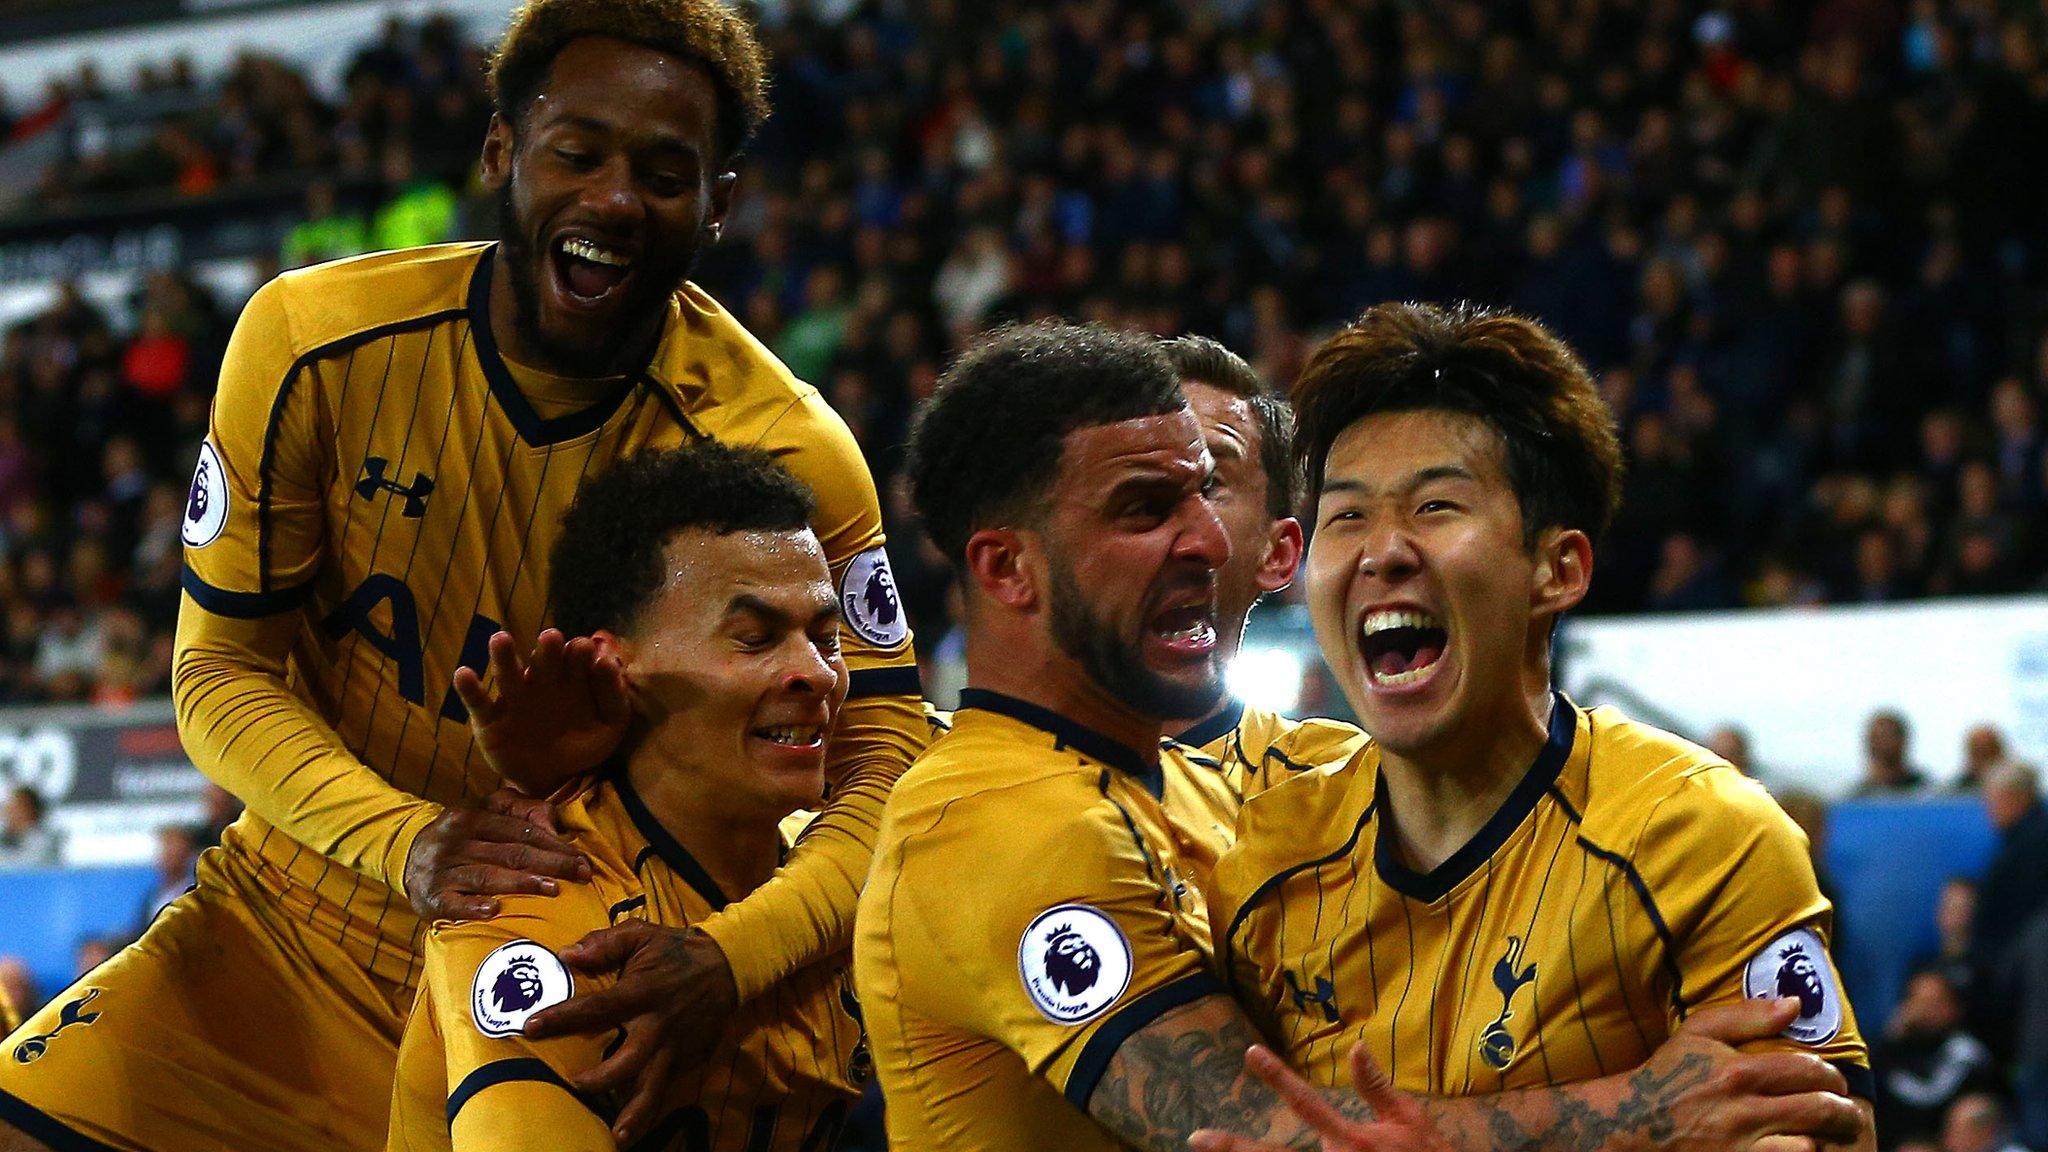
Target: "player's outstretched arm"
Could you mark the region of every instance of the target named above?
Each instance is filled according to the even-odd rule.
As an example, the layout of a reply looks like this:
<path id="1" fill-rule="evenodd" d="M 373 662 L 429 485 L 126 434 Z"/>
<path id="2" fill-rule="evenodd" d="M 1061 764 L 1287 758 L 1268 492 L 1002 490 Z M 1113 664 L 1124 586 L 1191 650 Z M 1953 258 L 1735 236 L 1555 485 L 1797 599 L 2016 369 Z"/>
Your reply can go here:
<path id="1" fill-rule="evenodd" d="M 1274 1152 L 1293 1147 L 1319 1147 L 1328 1152 L 1394 1152 L 1411 1147 L 1462 1152 L 1737 1152 L 1759 1146 L 1783 1150 L 1822 1145 L 1866 1145 L 1871 1138 L 1867 1106 L 1847 1098 L 1841 1072 L 1805 1053 L 1740 1054 L 1732 1046 L 1773 1036 L 1797 1016 L 1797 1001 L 1755 1001 L 1700 1012 L 1636 1071 L 1577 1084 L 1456 1099 L 1403 1098 L 1398 1106 L 1390 1101 L 1391 1084 L 1363 1049 L 1354 1049 L 1351 1068 L 1359 1101 L 1371 1104 L 1381 1120 L 1425 1115 L 1435 1143 L 1397 1143 L 1407 1135 L 1327 1105 L 1319 1092 L 1261 1048 L 1247 1058 L 1247 1067 L 1283 1098 L 1296 1118 L 1316 1131 L 1316 1142 L 1307 1145 L 1247 1137 L 1245 1128 L 1199 1133 L 1192 1143 L 1200 1152 Z"/>
<path id="2" fill-rule="evenodd" d="M 546 797 L 577 775 L 596 769 L 617 749 L 629 726 L 632 712 L 622 663 L 590 637 L 567 638 L 559 629 L 549 628 L 539 634 L 530 660 L 521 658 L 516 640 L 509 633 L 497 632 L 489 642 L 490 683 L 469 667 L 457 668 L 452 686 L 468 712 L 476 746 L 505 783 L 532 797 Z"/>

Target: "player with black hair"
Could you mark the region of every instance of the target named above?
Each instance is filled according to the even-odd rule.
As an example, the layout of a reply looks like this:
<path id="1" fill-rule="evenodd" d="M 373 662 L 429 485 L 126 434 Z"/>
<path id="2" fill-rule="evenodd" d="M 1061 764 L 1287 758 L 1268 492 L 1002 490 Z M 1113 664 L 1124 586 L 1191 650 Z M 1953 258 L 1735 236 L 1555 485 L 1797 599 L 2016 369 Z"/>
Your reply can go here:
<path id="1" fill-rule="evenodd" d="M 1303 774 L 1250 800 L 1213 884 L 1218 957 L 1238 998 L 1291 1066 L 1326 1088 L 1346 1082 L 1361 1052 L 1384 1066 L 1394 1087 L 1457 1097 L 1593 1080 L 1642 1064 L 1713 1006 L 1778 999 L 1783 1032 L 1747 1038 L 1760 1060 L 1830 1062 L 1851 1097 L 1872 1095 L 1867 1052 L 1828 953 L 1830 906 L 1817 888 L 1804 835 L 1757 784 L 1711 752 L 1606 708 L 1582 709 L 1552 687 L 1550 650 L 1558 618 L 1581 601 L 1592 578 L 1595 545 L 1621 500 L 1621 455 L 1612 416 L 1578 357 L 1534 321 L 1469 305 L 1377 305 L 1313 352 L 1292 392 L 1300 420 L 1296 447 L 1318 501 L 1307 579 L 1310 613 L 1324 658 L 1372 741 L 1335 771 Z M 1846 1099 L 1817 1113 L 1788 1100 L 1752 1119 L 1841 1125 Z M 1864 1103 L 1834 1140 L 1874 1145 Z M 1604 1116 L 1579 1131 L 1589 1148 L 1622 1131 Z M 1473 1132 L 1498 1140 L 1527 1129 L 1497 1115 Z M 1353 1147 L 1341 1122 L 1330 1120 L 1331 1147 Z M 1733 1126 L 1743 1146 L 1764 1132 Z"/>
<path id="2" fill-rule="evenodd" d="M 686 276 L 699 250 L 716 240 L 732 200 L 736 153 L 766 113 L 765 56 L 747 20 L 719 0 L 530 0 L 515 14 L 491 67 L 497 110 L 482 146 L 481 181 L 502 202 L 501 241 L 384 252 L 288 272 L 257 291 L 235 326 L 186 508 L 183 594 L 172 683 L 182 738 L 194 763 L 248 807 L 200 865 L 196 890 L 171 904 L 142 938 L 56 1001 L 94 994 L 95 1022 L 54 1033 L 54 1014 L 29 1019 L 23 1034 L 52 1036 L 33 1061 L 0 1060 L 0 1147 L 368 1149 L 383 1145 L 396 1045 L 420 975 L 417 941 L 427 922 L 486 916 L 508 895 L 554 893 L 589 867 L 557 834 L 546 806 L 509 795 L 475 748 L 453 673 L 487 668 L 496 632 L 529 649 L 549 622 L 545 556 L 580 485 L 641 452 L 709 439 L 767 450 L 820 496 L 812 524 L 842 591 L 851 693 L 830 752 L 836 788 L 820 819 L 777 877 L 686 931 L 628 922 L 566 951 L 572 967 L 626 973 L 605 999 L 575 1000 L 533 1026 L 625 1032 L 615 1051 L 576 1085 L 591 1092 L 631 1088 L 617 1126 L 627 1136 L 649 1123 L 678 1061 L 732 1009 L 845 946 L 885 792 L 925 737 L 908 626 L 890 588 L 878 497 L 857 443 L 836 413 Z"/>
<path id="3" fill-rule="evenodd" d="M 777 825 L 822 800 L 827 733 L 846 691 L 837 594 L 809 520 L 815 510 L 808 490 L 764 453 L 705 443 L 634 457 L 584 487 L 568 513 L 550 563 L 552 613 L 620 667 L 631 697 L 632 731 L 603 771 L 570 782 L 552 797 L 561 835 L 593 863 L 594 877 L 553 897 L 514 895 L 488 920 L 438 923 L 427 933 L 421 994 L 401 1044 L 391 1123 L 392 1150 L 607 1151 L 617 1147 L 601 1103 L 569 1090 L 567 1081 L 603 1059 L 604 1035 L 530 1040 L 519 1030 L 531 1015 L 565 999 L 575 982 L 555 952 L 593 929 L 628 920 L 685 927 L 766 882 L 787 846 Z M 653 1131 L 689 1134 L 689 1148 L 730 1152 L 828 1147 L 866 1073 L 861 1028 L 843 955 L 793 974 L 729 1021 L 698 1068 L 669 1084 Z M 521 712 L 565 706 L 514 675 L 500 675 L 496 692 L 476 683 L 463 690 L 480 748 L 502 744 L 497 730 L 522 726 Z M 612 977 L 585 975 L 580 987 L 604 989 Z M 527 756 L 553 754 L 552 738 L 543 736 Z"/>

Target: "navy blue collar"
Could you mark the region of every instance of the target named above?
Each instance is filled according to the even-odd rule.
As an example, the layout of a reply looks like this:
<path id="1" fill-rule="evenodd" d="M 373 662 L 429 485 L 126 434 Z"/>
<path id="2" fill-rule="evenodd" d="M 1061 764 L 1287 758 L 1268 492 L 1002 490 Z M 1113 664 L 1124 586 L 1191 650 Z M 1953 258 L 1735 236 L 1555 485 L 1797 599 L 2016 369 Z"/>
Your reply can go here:
<path id="1" fill-rule="evenodd" d="M 1440 898 L 1472 874 L 1502 846 L 1556 781 L 1572 751 L 1577 725 L 1576 712 L 1562 694 L 1553 692 L 1553 707 L 1545 743 L 1518 785 L 1477 834 L 1435 869 L 1425 875 L 1412 870 L 1400 860 L 1392 830 L 1392 810 L 1387 803 L 1385 771 L 1378 774 L 1373 808 L 1381 815 L 1374 848 L 1376 870 L 1386 884 L 1410 898 L 1430 903 Z"/>
<path id="2" fill-rule="evenodd" d="M 512 423 L 521 440 L 531 446 L 544 447 L 581 437 L 603 426 L 634 387 L 631 378 L 621 383 L 613 394 L 575 412 L 544 420 L 537 414 L 512 377 L 497 346 L 490 320 L 489 292 L 499 246 L 495 244 L 484 251 L 471 278 L 467 299 L 471 332 L 476 355 L 494 398 Z"/>
<path id="3" fill-rule="evenodd" d="M 1156 798 L 1162 797 L 1164 789 L 1163 771 L 1156 759 L 1150 761 L 1137 750 L 1095 730 L 1051 710 L 1024 700 L 986 689 L 968 688 L 960 692 L 959 710 L 977 709 L 1003 715 L 1051 734 L 1055 739 L 1055 749 L 1069 748 L 1134 777 Z"/>
<path id="4" fill-rule="evenodd" d="M 1223 710 L 1170 739 L 1181 745 L 1198 749 L 1206 746 L 1237 728 L 1242 722 L 1245 709 L 1244 701 L 1232 696 L 1226 702 Z"/>
<path id="5" fill-rule="evenodd" d="M 680 842 L 656 819 L 631 783 L 623 757 L 618 757 L 603 772 L 615 789 L 630 819 L 651 850 L 706 901 L 714 912 L 723 910 L 729 901 L 708 872 Z M 636 871 L 641 860 L 636 858 Z"/>

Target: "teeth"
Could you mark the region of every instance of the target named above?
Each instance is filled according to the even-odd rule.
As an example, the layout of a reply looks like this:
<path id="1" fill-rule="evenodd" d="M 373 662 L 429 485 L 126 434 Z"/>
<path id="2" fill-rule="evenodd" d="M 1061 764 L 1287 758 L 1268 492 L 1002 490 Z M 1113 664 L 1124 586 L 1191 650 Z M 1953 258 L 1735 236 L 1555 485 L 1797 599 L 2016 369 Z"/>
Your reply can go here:
<path id="1" fill-rule="evenodd" d="M 1413 610 L 1382 610 L 1368 613 L 1361 627 L 1361 635 L 1369 637 L 1380 632 L 1400 628 L 1441 628 L 1439 622 L 1431 614 Z"/>
<path id="2" fill-rule="evenodd" d="M 565 254 L 595 263 L 616 267 L 626 267 L 630 260 L 624 255 L 601 247 L 583 238 L 572 237 L 562 241 L 560 248 Z"/>
<path id="3" fill-rule="evenodd" d="M 773 742 L 790 745 L 809 745 L 817 742 L 820 729 L 815 726 L 779 726 L 758 729 L 756 733 Z"/>
<path id="4" fill-rule="evenodd" d="M 1404 672 L 1388 675 L 1374 674 L 1374 678 L 1380 685 L 1400 686 L 1416 682 L 1428 675 L 1434 668 L 1435 662 L 1427 665 Z"/>
<path id="5" fill-rule="evenodd" d="M 1214 633 L 1211 622 L 1206 619 L 1198 619 L 1185 627 L 1160 634 L 1170 640 L 1188 640 L 1206 637 Z"/>

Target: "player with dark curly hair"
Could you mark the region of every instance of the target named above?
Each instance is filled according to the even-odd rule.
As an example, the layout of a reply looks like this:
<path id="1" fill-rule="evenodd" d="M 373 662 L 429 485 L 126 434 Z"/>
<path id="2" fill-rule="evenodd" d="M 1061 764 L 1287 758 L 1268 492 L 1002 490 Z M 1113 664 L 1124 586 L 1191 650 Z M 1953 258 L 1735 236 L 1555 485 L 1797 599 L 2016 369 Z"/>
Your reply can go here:
<path id="1" fill-rule="evenodd" d="M 568 1090 L 567 1081 L 602 1061 L 609 1036 L 527 1037 L 520 1025 L 567 996 L 573 982 L 555 951 L 594 929 L 627 921 L 684 928 L 767 881 L 787 844 L 779 824 L 821 800 L 827 732 L 846 691 L 838 597 L 810 521 L 812 496 L 764 453 L 707 443 L 632 458 L 586 486 L 570 509 L 550 563 L 552 614 L 620 667 L 630 686 L 630 731 L 601 771 L 571 780 L 552 797 L 562 837 L 593 862 L 594 877 L 555 896 L 509 895 L 491 919 L 436 923 L 426 935 L 422 989 L 400 1048 L 389 1145 L 393 1152 L 612 1151 L 604 1102 Z M 867 1073 L 863 1032 L 844 954 L 793 973 L 714 1034 L 712 1056 L 666 1085 L 654 1132 L 689 1133 L 684 1146 L 709 1152 L 777 1152 L 828 1147 Z M 504 669 L 494 687 L 463 681 L 478 746 L 506 774 L 520 770 L 498 756 L 575 759 L 573 729 L 531 726 L 530 715 L 576 708 L 574 684 L 523 677 Z M 578 977 L 579 991 L 603 990 L 614 982 L 611 973 Z"/>
<path id="2" fill-rule="evenodd" d="M 620 1134 L 647 1126 L 674 1074 L 725 1016 L 796 971 L 845 948 L 883 799 L 925 735 L 908 626 L 892 604 L 878 497 L 859 448 L 841 419 L 687 276 L 698 253 L 716 240 L 734 194 L 736 154 L 767 112 L 764 54 L 746 20 L 718 0 L 531 0 L 515 15 L 491 71 L 498 106 L 482 148 L 481 181 L 500 200 L 502 240 L 378 253 L 286 273 L 253 295 L 231 339 L 184 521 L 185 567 L 173 686 L 181 734 L 194 763 L 248 807 L 199 867 L 197 889 L 171 904 L 142 938 L 53 1004 L 94 993 L 95 1022 L 59 1030 L 55 1010 L 30 1019 L 21 1034 L 50 1037 L 34 1061 L 0 1060 L 0 1147 L 349 1149 L 382 1148 L 397 1040 L 420 977 L 418 939 L 427 923 L 488 916 L 507 896 L 556 893 L 590 867 L 555 831 L 549 807 L 507 792 L 475 747 L 453 674 L 487 670 L 495 634 L 530 650 L 549 622 L 545 556 L 579 487 L 635 454 L 707 438 L 767 450 L 820 496 L 812 523 L 841 594 L 851 691 L 831 752 L 832 800 L 781 873 L 686 931 L 634 921 L 566 951 L 572 966 L 627 973 L 605 998 L 573 1001 L 535 1025 L 624 1035 L 578 1088 L 625 1093 Z M 589 667 L 587 644 L 558 652 Z"/>

